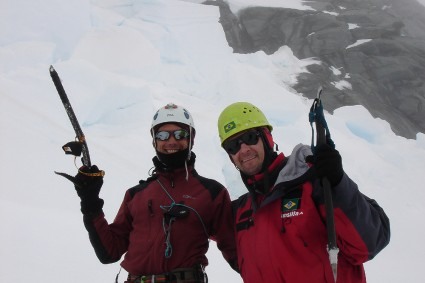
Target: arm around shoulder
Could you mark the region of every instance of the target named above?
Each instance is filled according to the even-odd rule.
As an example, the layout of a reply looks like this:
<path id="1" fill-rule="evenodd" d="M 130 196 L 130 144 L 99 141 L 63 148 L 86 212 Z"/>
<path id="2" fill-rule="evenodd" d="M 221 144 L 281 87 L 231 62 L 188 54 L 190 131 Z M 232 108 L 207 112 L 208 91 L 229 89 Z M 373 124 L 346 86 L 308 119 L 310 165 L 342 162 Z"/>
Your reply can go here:
<path id="1" fill-rule="evenodd" d="M 236 243 L 234 232 L 234 224 L 232 212 L 232 206 L 229 194 L 227 190 L 223 187 L 222 191 L 214 201 L 217 205 L 215 206 L 214 225 L 214 232 L 213 239 L 217 242 L 217 246 L 222 253 L 223 256 L 230 266 L 233 269 L 238 272 L 237 262 Z"/>

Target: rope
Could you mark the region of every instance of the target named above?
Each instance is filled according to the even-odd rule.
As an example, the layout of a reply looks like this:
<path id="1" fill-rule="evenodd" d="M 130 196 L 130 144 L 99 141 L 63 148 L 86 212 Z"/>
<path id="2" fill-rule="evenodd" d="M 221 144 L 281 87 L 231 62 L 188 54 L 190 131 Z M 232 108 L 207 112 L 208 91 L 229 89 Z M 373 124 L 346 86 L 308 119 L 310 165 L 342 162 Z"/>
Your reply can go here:
<path id="1" fill-rule="evenodd" d="M 160 205 L 162 206 L 159 207 L 165 211 L 170 211 L 174 206 L 178 206 L 183 207 L 189 209 L 194 212 L 200 221 L 201 224 L 205 234 L 208 240 L 209 240 L 209 235 L 207 231 L 207 229 L 203 220 L 199 213 L 193 208 L 184 204 L 176 203 L 172 196 L 168 192 L 165 187 L 159 179 L 155 180 L 157 181 L 162 189 L 166 194 L 171 201 L 172 201 L 171 205 L 167 206 Z M 168 224 L 168 227 L 166 227 L 165 218 L 164 216 L 163 221 L 163 228 L 166 238 L 165 242 L 166 246 L 165 253 L 165 257 L 167 258 L 171 257 L 172 253 L 172 247 L 170 239 L 171 229 L 172 224 L 176 219 L 176 217 L 171 217 Z"/>

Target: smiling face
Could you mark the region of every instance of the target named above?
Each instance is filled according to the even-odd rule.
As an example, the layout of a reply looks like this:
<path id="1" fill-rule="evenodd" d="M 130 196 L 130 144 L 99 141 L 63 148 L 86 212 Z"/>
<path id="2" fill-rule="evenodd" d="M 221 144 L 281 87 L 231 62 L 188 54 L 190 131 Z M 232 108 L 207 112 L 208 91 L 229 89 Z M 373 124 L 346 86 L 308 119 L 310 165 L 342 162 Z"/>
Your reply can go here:
<path id="1" fill-rule="evenodd" d="M 247 175 L 254 175 L 260 172 L 262 168 L 265 156 L 265 153 L 262 139 L 260 137 L 257 143 L 253 145 L 248 145 L 244 143 L 240 143 L 240 149 L 237 153 L 233 154 L 229 154 L 234 164 L 238 167 L 240 171 Z M 237 139 L 242 133 L 230 139 Z"/>
<path id="2" fill-rule="evenodd" d="M 156 149 L 157 151 L 164 154 L 171 154 L 187 149 L 189 145 L 189 139 L 187 138 L 183 138 L 177 141 L 173 134 L 170 134 L 170 136 L 168 140 L 163 141 L 159 139 L 155 139 Z M 165 124 L 158 128 L 157 132 L 164 131 L 172 132 L 183 129 L 181 127 L 175 124 Z"/>

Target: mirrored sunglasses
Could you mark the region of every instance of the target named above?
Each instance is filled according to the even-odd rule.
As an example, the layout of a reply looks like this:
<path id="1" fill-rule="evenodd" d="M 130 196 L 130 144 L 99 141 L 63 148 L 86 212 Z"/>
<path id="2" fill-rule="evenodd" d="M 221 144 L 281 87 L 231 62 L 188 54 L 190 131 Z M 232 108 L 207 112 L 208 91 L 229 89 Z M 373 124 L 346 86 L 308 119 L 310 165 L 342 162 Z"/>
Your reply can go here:
<path id="1" fill-rule="evenodd" d="M 241 148 L 241 144 L 243 143 L 247 145 L 253 145 L 257 144 L 259 139 L 260 133 L 257 131 L 249 131 L 233 139 L 226 141 L 223 143 L 223 147 L 228 154 L 232 154 L 233 155 L 237 153 Z"/>
<path id="2" fill-rule="evenodd" d="M 180 140 L 189 137 L 189 133 L 185 130 L 183 129 L 179 129 L 181 130 L 169 131 L 160 131 L 155 134 L 155 138 L 162 141 L 167 141 L 170 137 L 172 134 L 176 140 Z"/>

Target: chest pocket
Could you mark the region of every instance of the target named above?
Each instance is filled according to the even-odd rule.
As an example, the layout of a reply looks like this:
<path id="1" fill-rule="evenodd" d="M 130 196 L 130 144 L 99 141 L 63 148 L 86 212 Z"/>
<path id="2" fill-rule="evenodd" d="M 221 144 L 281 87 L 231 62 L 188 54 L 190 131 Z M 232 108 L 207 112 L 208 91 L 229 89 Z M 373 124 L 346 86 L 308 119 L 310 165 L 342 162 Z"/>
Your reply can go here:
<path id="1" fill-rule="evenodd" d="M 280 229 L 282 234 L 286 232 L 286 226 L 292 223 L 292 218 L 298 215 L 298 211 L 301 209 L 302 205 L 302 191 L 301 187 L 297 187 L 286 194 L 282 197 L 281 198 L 280 203 L 280 207 L 281 227 Z"/>
<path id="2" fill-rule="evenodd" d="M 237 220 L 236 225 L 236 231 L 238 232 L 242 230 L 248 229 L 255 224 L 252 217 L 253 211 L 251 208 L 242 212 Z"/>

